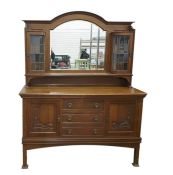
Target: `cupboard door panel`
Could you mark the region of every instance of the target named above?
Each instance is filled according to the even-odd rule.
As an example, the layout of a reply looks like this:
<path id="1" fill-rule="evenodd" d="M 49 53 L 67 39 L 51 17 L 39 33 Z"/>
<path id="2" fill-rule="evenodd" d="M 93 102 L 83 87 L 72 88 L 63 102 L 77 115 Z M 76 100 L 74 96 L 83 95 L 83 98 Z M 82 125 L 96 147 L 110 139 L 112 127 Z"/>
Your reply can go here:
<path id="1" fill-rule="evenodd" d="M 136 109 L 135 104 L 127 104 L 115 103 L 111 103 L 110 105 L 109 103 L 108 120 L 108 124 L 107 122 L 108 128 L 108 133 L 120 133 L 122 132 L 128 134 L 134 132 L 135 120 L 135 111 Z"/>
<path id="2" fill-rule="evenodd" d="M 29 131 L 29 135 L 38 136 L 46 135 L 53 136 L 57 135 L 59 132 L 59 127 L 57 122 L 59 114 L 59 102 L 58 102 L 54 100 L 45 99 L 41 99 L 39 100 L 31 100 L 30 104 L 29 105 L 30 110 L 28 118 L 29 122 L 29 126 L 28 131 Z"/>

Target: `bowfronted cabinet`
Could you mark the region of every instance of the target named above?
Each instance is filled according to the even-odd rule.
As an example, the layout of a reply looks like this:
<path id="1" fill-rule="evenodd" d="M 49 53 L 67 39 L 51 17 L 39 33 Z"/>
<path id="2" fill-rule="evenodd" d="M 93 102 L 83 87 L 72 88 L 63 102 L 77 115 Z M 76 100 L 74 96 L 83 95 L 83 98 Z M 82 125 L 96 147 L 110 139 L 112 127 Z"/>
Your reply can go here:
<path id="1" fill-rule="evenodd" d="M 140 134 L 142 111 L 142 103 L 146 93 L 132 87 L 131 83 L 132 75 L 134 40 L 135 31 L 132 26 L 132 22 L 110 22 L 95 14 L 86 12 L 76 11 L 78 12 L 71 12 L 60 15 L 51 20 L 44 21 L 36 20 L 25 20 L 25 43 L 26 83 L 20 93 L 23 100 L 23 136 L 22 140 L 23 148 L 23 168 L 27 168 L 27 150 L 38 148 L 65 145 L 76 145 L 80 144 L 121 146 L 123 147 L 134 148 L 134 156 L 133 165 L 138 167 L 139 148 L 141 140 Z"/>

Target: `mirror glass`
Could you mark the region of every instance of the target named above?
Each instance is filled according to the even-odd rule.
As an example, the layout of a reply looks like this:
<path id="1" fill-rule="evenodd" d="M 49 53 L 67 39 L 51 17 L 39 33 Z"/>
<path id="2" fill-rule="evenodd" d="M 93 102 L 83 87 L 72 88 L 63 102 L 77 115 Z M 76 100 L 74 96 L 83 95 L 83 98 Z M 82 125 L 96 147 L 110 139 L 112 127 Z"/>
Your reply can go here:
<path id="1" fill-rule="evenodd" d="M 54 29 L 50 31 L 50 69 L 53 70 L 104 70 L 105 50 L 105 44 L 106 32 L 103 30 L 98 26 L 92 23 L 85 21 L 79 20 L 76 20 L 68 22 L 62 24 Z"/>

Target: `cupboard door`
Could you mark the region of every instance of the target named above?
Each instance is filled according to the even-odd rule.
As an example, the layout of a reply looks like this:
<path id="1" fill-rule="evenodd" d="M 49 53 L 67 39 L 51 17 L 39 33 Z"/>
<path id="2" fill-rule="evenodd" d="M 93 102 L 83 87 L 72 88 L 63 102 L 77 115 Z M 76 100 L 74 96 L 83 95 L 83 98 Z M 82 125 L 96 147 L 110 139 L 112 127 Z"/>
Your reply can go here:
<path id="1" fill-rule="evenodd" d="M 27 60 L 26 60 L 28 68 L 27 66 L 27 68 L 29 72 L 31 72 L 44 71 L 45 63 L 45 33 L 43 32 L 28 32 L 27 35 Z"/>
<path id="2" fill-rule="evenodd" d="M 132 103 L 133 104 L 119 103 L 110 103 L 108 108 L 108 118 L 107 125 L 108 133 L 112 133 L 114 134 L 119 133 L 126 134 L 124 135 L 128 134 L 128 135 L 133 133 L 134 132 L 135 120 L 135 115 L 136 105 Z"/>
<path id="3" fill-rule="evenodd" d="M 112 34 L 112 49 L 111 64 L 111 68 L 112 72 L 119 72 L 123 73 L 123 72 L 127 73 L 127 72 L 131 73 L 132 68 L 132 64 L 133 46 L 133 33 L 129 33 L 131 32 L 127 33 L 116 33 Z"/>
<path id="4" fill-rule="evenodd" d="M 29 127 L 28 129 L 29 135 L 36 136 L 47 136 L 45 135 L 51 136 L 55 136 L 59 134 L 59 126 L 58 119 L 59 121 L 60 109 L 59 111 L 60 106 L 59 102 L 55 100 L 45 99 L 33 99 L 29 104 L 29 114 L 28 118 L 29 122 Z"/>

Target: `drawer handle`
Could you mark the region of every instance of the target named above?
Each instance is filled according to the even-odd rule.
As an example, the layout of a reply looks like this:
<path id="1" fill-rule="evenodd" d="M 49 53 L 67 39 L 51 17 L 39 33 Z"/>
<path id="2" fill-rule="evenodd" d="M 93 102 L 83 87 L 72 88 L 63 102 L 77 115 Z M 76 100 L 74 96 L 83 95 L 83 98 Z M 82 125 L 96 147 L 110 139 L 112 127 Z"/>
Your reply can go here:
<path id="1" fill-rule="evenodd" d="M 67 119 L 67 121 L 72 121 L 72 116 L 70 114 Z"/>
<path id="2" fill-rule="evenodd" d="M 97 122 L 99 120 L 98 116 L 94 116 L 93 119 L 94 122 Z"/>
<path id="3" fill-rule="evenodd" d="M 96 135 L 97 133 L 97 129 L 93 129 L 93 135 Z"/>
<path id="4" fill-rule="evenodd" d="M 70 135 L 72 134 L 72 129 L 68 129 L 70 130 L 67 130 L 67 134 Z"/>
<path id="5" fill-rule="evenodd" d="M 61 119 L 59 115 L 57 118 L 57 123 L 59 123 Z"/>
<path id="6" fill-rule="evenodd" d="M 72 107 L 72 103 L 70 101 L 68 104 L 67 102 L 67 107 L 70 108 Z"/>
<path id="7" fill-rule="evenodd" d="M 94 103 L 94 107 L 97 108 L 99 108 L 99 103 L 95 102 L 97 103 Z"/>

